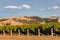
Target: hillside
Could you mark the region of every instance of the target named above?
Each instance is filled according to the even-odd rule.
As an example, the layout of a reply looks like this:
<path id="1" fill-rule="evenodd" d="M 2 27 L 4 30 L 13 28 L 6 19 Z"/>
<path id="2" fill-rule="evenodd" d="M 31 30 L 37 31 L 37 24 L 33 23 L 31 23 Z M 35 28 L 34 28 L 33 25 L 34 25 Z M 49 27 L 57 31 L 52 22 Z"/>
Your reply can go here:
<path id="1" fill-rule="evenodd" d="M 18 16 L 20 17 L 16 17 L 12 18 L 14 17 L 4 18 L 0 18 L 0 26 L 5 25 L 16 25 L 29 24 L 36 24 L 41 23 L 42 24 L 50 22 L 58 22 L 58 19 L 60 18 L 55 18 L 54 16 L 49 18 L 43 18 L 36 16 Z"/>

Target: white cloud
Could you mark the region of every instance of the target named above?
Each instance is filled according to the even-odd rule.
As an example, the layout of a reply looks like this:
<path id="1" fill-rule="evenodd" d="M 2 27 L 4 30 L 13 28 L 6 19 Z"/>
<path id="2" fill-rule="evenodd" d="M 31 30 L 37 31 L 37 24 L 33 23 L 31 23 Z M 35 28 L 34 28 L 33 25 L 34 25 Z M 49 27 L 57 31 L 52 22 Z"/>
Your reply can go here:
<path id="1" fill-rule="evenodd" d="M 12 6 L 5 6 L 2 8 L 11 8 L 22 9 L 30 9 L 32 7 L 26 4 L 24 4 L 20 6 L 14 6 L 16 5 Z"/>
<path id="2" fill-rule="evenodd" d="M 52 7 L 48 7 L 48 9 L 52 9 L 55 10 L 60 9 L 60 6 L 50 6 Z"/>
<path id="3" fill-rule="evenodd" d="M 24 4 L 20 7 L 27 9 L 30 9 L 32 7 L 26 4 Z"/>
<path id="4" fill-rule="evenodd" d="M 5 6 L 2 8 L 20 8 L 17 6 Z"/>

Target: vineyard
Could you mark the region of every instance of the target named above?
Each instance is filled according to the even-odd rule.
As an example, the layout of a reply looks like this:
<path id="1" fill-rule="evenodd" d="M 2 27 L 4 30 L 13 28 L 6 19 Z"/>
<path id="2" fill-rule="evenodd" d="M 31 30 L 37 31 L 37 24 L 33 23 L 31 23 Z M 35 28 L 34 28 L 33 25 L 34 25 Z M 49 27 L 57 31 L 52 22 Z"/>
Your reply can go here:
<path id="1" fill-rule="evenodd" d="M 45 35 L 52 35 L 53 36 L 60 35 L 60 23 L 54 22 L 55 23 L 49 22 L 51 23 L 41 24 L 27 24 L 29 25 L 26 24 L 22 25 L 18 25 L 12 26 L 10 25 L 0 26 L 0 34 L 3 35 L 37 35 L 35 36 L 40 35 L 38 36 L 42 35 L 40 36 Z"/>

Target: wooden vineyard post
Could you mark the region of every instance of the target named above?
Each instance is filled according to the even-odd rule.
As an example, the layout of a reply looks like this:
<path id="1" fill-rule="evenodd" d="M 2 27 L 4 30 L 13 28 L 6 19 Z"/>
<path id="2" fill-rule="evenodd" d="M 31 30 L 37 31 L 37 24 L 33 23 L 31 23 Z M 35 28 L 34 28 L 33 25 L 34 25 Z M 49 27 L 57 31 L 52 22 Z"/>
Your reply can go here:
<path id="1" fill-rule="evenodd" d="M 18 34 L 20 37 L 20 29 L 18 29 Z"/>
<path id="2" fill-rule="evenodd" d="M 38 29 L 38 36 L 40 36 L 40 29 Z"/>
<path id="3" fill-rule="evenodd" d="M 29 29 L 27 29 L 27 36 L 29 36 Z"/>
<path id="4" fill-rule="evenodd" d="M 5 30 L 3 30 L 3 35 L 5 35 Z"/>
<path id="5" fill-rule="evenodd" d="M 10 30 L 10 34 L 12 37 L 12 30 Z"/>
<path id="6" fill-rule="evenodd" d="M 51 35 L 53 38 L 53 28 L 51 28 Z"/>

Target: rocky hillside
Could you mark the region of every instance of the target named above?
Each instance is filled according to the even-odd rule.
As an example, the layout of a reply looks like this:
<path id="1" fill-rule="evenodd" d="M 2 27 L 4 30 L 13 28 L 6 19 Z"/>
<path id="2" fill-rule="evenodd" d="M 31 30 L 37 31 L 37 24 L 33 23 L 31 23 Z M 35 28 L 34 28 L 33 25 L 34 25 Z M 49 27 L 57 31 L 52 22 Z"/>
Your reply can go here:
<path id="1" fill-rule="evenodd" d="M 16 17 L 12 18 L 14 17 L 4 18 L 0 18 L 0 26 L 5 25 L 16 25 L 29 24 L 33 24 L 42 23 L 45 24 L 43 23 L 53 22 L 57 22 L 57 17 L 56 19 L 52 19 L 54 18 L 53 16 L 51 20 L 51 18 L 43 18 L 36 16 L 18 16 L 20 17 Z"/>
<path id="2" fill-rule="evenodd" d="M 35 16 L 28 17 L 30 16 L 19 16 L 21 17 L 17 17 L 16 20 L 17 21 L 24 23 L 38 23 L 43 20 L 39 17 Z"/>
<path id="3" fill-rule="evenodd" d="M 31 17 L 25 16 L 21 16 L 19 17 L 14 17 L 16 18 L 11 17 L 7 18 L 0 18 L 0 26 L 5 25 L 18 25 L 27 24 L 28 23 L 29 24 L 34 23 L 38 23 L 40 20 L 39 21 L 40 17 L 32 16 Z"/>

